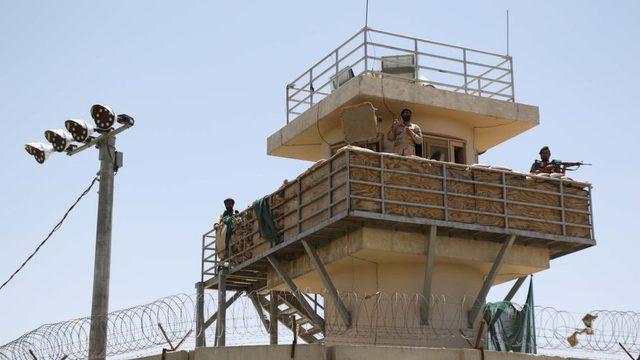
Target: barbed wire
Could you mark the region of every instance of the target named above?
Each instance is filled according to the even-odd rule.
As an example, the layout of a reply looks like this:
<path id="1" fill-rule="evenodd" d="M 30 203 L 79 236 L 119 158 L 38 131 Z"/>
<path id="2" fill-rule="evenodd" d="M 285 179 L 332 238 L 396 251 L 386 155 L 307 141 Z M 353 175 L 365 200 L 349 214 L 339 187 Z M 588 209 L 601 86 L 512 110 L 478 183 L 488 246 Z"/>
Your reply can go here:
<path id="1" fill-rule="evenodd" d="M 339 294 L 351 314 L 352 323 L 349 328 L 342 322 L 339 312 L 319 293 L 318 311 L 325 321 L 324 331 L 316 337 L 329 344 L 349 343 L 400 344 L 453 347 L 466 347 L 461 332 L 473 340 L 476 330 L 467 327 L 467 312 L 473 300 L 469 298 L 456 298 L 444 296 L 432 296 L 427 300 L 420 294 L 385 293 L 367 294 L 345 292 Z M 147 353 L 169 347 L 167 339 L 174 344 L 184 340 L 182 348 L 194 347 L 196 336 L 196 295 L 177 294 L 159 299 L 149 303 L 111 312 L 107 318 L 107 357 L 120 357 L 127 354 Z M 625 311 L 595 310 L 588 313 L 597 317 L 593 324 L 593 335 L 580 333 L 573 348 L 566 339 L 585 326 L 582 321 L 584 315 L 548 307 L 535 307 L 537 342 L 538 349 L 611 354 L 618 354 L 622 351 L 617 344 L 622 343 L 631 352 L 640 353 L 640 313 Z M 87 317 L 43 325 L 0 347 L 0 360 L 33 360 L 30 351 L 39 359 L 62 359 L 65 355 L 70 360 L 87 358 L 91 317 Z M 254 294 L 243 294 L 226 311 L 226 345 L 268 344 L 269 332 L 250 298 Z M 217 297 L 208 292 L 204 298 L 205 321 L 217 312 Z M 281 344 L 292 340 L 292 334 L 286 326 L 280 325 L 278 331 Z M 207 328 L 204 335 L 208 345 L 212 345 L 216 336 L 214 325 Z M 429 310 L 429 324 L 422 324 L 420 314 L 425 305 Z M 301 325 L 301 332 L 312 325 Z M 262 317 L 267 315 L 266 309 L 261 309 Z"/>

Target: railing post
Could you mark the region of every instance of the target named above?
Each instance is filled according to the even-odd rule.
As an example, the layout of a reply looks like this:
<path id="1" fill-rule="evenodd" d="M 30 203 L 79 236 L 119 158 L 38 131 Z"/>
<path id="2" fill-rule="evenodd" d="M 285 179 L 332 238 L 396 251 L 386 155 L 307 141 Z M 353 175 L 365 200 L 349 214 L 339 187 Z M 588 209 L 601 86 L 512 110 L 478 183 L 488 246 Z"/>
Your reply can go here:
<path id="1" fill-rule="evenodd" d="M 508 208 L 507 185 L 506 184 L 506 175 L 503 171 L 502 174 L 502 180 L 503 200 L 503 205 L 504 209 L 503 213 L 505 222 L 505 228 L 509 230 L 509 220 L 508 215 L 509 217 Z"/>
<path id="2" fill-rule="evenodd" d="M 384 158 L 385 160 L 384 154 L 380 153 L 380 163 L 381 171 L 380 169 L 381 199 L 381 212 L 383 215 L 386 213 L 385 202 L 385 169 Z"/>
<path id="3" fill-rule="evenodd" d="M 511 98 L 512 102 L 515 102 L 515 88 L 513 70 L 513 66 L 512 57 L 509 57 L 509 64 L 511 83 Z"/>
<path id="4" fill-rule="evenodd" d="M 301 221 L 302 223 L 301 212 L 302 201 L 301 199 L 302 187 L 300 179 L 300 177 L 298 177 L 296 182 L 297 204 L 296 208 L 297 218 L 297 225 L 296 229 L 297 233 L 298 236 L 301 232 Z"/>
<path id="5" fill-rule="evenodd" d="M 328 217 L 330 220 L 333 216 L 333 210 L 332 212 L 333 204 L 333 182 L 332 178 L 333 170 L 333 165 L 332 167 L 333 162 L 330 160 L 328 160 L 327 165 L 327 171 L 328 175 L 327 179 L 328 189 L 328 202 L 327 200 L 328 206 Z"/>
<path id="6" fill-rule="evenodd" d="M 566 237 L 566 220 L 565 216 L 564 195 L 564 190 L 563 183 L 564 181 L 560 179 L 559 181 L 560 199 L 561 214 L 562 228 L 562 235 Z"/>
<path id="7" fill-rule="evenodd" d="M 309 70 L 309 81 L 310 99 L 310 103 L 309 107 L 313 106 L 313 95 L 315 91 L 314 87 L 313 86 L 313 68 Z"/>
<path id="8" fill-rule="evenodd" d="M 203 235 L 202 238 L 202 244 L 201 263 L 201 282 L 204 282 L 204 280 L 205 264 L 204 266 L 206 254 L 205 252 L 206 244 L 206 235 Z"/>
<path id="9" fill-rule="evenodd" d="M 339 71 L 339 51 L 340 50 L 336 49 L 335 54 L 335 86 L 336 84 L 335 89 L 337 89 L 339 85 L 338 75 Z"/>
<path id="10" fill-rule="evenodd" d="M 448 200 L 447 179 L 447 173 L 448 169 L 444 163 L 442 164 L 443 178 L 443 196 L 444 216 L 444 220 L 448 222 Z"/>
<path id="11" fill-rule="evenodd" d="M 595 233 L 593 217 L 592 195 L 592 186 L 590 185 L 588 186 L 589 192 L 588 200 L 589 202 L 589 215 L 591 230 L 591 240 L 595 240 Z"/>
<path id="12" fill-rule="evenodd" d="M 363 32 L 364 36 L 364 61 L 365 73 L 367 72 L 369 68 L 368 63 L 368 50 L 367 31 L 368 31 L 366 27 L 365 27 Z"/>
<path id="13" fill-rule="evenodd" d="M 352 208 L 351 201 L 351 185 L 350 164 L 350 150 L 347 149 L 344 153 L 346 157 L 345 159 L 346 175 L 346 192 L 347 210 L 347 214 L 351 213 Z"/>
<path id="14" fill-rule="evenodd" d="M 288 124 L 290 119 L 289 114 L 290 116 L 289 105 L 289 90 L 290 88 L 288 84 L 286 87 L 286 123 Z"/>
<path id="15" fill-rule="evenodd" d="M 466 48 L 464 48 L 462 49 L 463 53 L 463 62 L 464 82 L 464 88 L 465 94 L 468 94 L 468 87 L 467 68 L 467 61 Z"/>
<path id="16" fill-rule="evenodd" d="M 418 81 L 419 79 L 419 74 L 420 70 L 419 70 L 418 51 L 418 43 L 417 39 L 414 38 L 414 51 L 415 71 L 415 80 Z"/>

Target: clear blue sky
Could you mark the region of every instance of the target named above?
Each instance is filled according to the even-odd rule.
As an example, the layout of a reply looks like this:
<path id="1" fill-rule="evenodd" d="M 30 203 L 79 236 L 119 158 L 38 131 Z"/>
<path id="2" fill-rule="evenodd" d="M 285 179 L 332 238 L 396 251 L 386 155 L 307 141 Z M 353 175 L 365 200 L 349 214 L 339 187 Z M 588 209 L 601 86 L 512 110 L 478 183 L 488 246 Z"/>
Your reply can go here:
<path id="1" fill-rule="evenodd" d="M 42 167 L 24 152 L 23 143 L 42 139 L 44 129 L 61 127 L 67 117 L 87 117 L 90 105 L 101 101 L 136 117 L 136 126 L 118 139 L 118 148 L 125 153 L 125 165 L 116 178 L 111 287 L 111 310 L 179 292 L 191 293 L 200 273 L 200 235 L 207 230 L 226 196 L 234 196 L 240 208 L 303 171 L 309 163 L 266 156 L 266 137 L 284 124 L 284 85 L 364 25 L 364 1 L 281 2 L 145 1 L 0 1 L 0 200 L 0 281 L 4 280 L 47 233 L 97 171 L 97 151 L 88 151 L 75 157 L 55 156 Z M 540 106 L 542 125 L 482 155 L 481 161 L 526 170 L 542 145 L 551 145 L 555 158 L 591 161 L 595 166 L 581 170 L 576 177 L 593 181 L 598 246 L 552 262 L 551 269 L 536 276 L 536 303 L 571 310 L 608 309 L 639 310 L 640 281 L 637 262 L 640 246 L 635 223 L 640 215 L 637 156 L 640 113 L 638 109 L 640 2 L 630 1 L 393 1 L 371 0 L 370 25 L 380 29 L 496 52 L 505 52 L 505 8 L 511 11 L 511 50 L 514 60 L 517 101 Z M 15 280 L 0 293 L 0 345 L 43 323 L 89 315 L 90 307 L 97 197 L 94 191 L 77 207 L 62 228 Z M 491 293 L 496 299 L 507 290 L 501 286 Z"/>

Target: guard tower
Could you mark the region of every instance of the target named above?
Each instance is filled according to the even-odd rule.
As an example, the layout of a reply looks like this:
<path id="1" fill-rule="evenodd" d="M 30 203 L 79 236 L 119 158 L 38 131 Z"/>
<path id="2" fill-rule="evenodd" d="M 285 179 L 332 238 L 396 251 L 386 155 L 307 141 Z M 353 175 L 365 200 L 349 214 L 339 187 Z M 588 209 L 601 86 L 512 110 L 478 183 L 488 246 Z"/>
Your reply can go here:
<path id="1" fill-rule="evenodd" d="M 203 236 L 202 275 L 198 290 L 219 289 L 219 310 L 213 317 L 204 320 L 199 304 L 199 332 L 216 323 L 216 345 L 225 345 L 225 308 L 243 294 L 250 296 L 273 343 L 277 343 L 278 322 L 289 328 L 300 327 L 299 336 L 307 342 L 389 344 L 424 346 L 465 347 L 463 338 L 434 336 L 441 327 L 475 333 L 488 291 L 494 285 L 517 279 L 509 299 L 529 274 L 548 269 L 550 260 L 595 245 L 590 184 L 561 177 L 534 176 L 501 166 L 480 165 L 477 156 L 539 124 L 538 107 L 515 102 L 512 57 L 364 28 L 286 86 L 286 124 L 267 138 L 267 151 L 270 155 L 314 162 L 307 171 L 266 196 L 276 233 L 275 238 L 265 239 L 253 207 L 245 210 L 236 218 L 227 248 L 223 238 L 213 229 Z M 416 157 L 391 154 L 384 135 L 403 107 L 412 109 L 412 121 L 422 128 L 423 144 L 416 149 Z M 397 310 L 392 316 L 362 310 L 362 303 L 392 301 L 400 296 L 418 299 L 414 308 Z M 392 322 L 402 322 L 406 328 L 421 329 L 420 335 L 374 332 L 367 333 L 367 329 L 399 325 Z M 362 116 L 361 126 L 346 125 L 345 117 Z M 198 346 L 205 345 L 204 335 L 198 336 Z M 456 306 L 442 306 L 434 309 L 438 301 Z M 226 291 L 236 291 L 228 298 Z"/>

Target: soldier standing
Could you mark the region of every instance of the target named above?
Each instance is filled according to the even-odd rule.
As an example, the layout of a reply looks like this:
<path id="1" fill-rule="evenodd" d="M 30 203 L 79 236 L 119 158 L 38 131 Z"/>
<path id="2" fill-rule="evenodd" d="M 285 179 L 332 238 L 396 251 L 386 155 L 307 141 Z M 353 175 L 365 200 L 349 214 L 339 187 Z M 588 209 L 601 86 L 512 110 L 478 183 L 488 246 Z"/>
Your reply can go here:
<path id="1" fill-rule="evenodd" d="M 422 136 L 420 127 L 418 125 L 411 123 L 411 117 L 412 113 L 410 109 L 406 108 L 401 111 L 402 122 L 395 118 L 391 127 L 387 134 L 387 139 L 393 142 L 393 152 L 398 154 L 407 156 L 411 155 L 415 155 L 415 146 L 421 144 L 422 144 Z"/>

